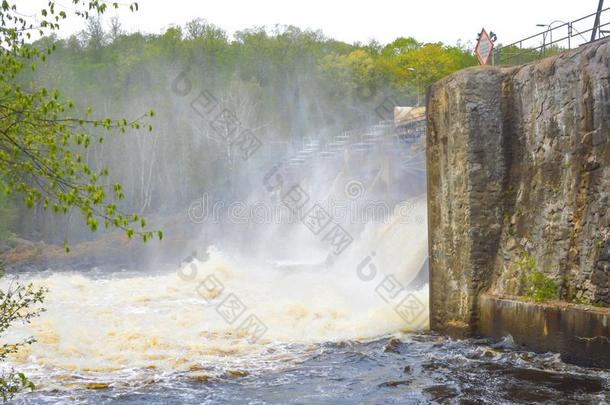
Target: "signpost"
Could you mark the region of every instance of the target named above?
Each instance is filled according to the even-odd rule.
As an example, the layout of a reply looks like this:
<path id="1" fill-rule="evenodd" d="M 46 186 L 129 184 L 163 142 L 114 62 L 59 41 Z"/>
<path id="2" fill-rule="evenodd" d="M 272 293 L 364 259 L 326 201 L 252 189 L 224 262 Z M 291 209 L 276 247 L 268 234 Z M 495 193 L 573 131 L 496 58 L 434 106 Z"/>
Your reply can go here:
<path id="1" fill-rule="evenodd" d="M 486 65 L 489 59 L 493 52 L 494 45 L 492 40 L 484 28 L 479 35 L 476 47 L 475 48 L 475 54 L 481 65 Z"/>

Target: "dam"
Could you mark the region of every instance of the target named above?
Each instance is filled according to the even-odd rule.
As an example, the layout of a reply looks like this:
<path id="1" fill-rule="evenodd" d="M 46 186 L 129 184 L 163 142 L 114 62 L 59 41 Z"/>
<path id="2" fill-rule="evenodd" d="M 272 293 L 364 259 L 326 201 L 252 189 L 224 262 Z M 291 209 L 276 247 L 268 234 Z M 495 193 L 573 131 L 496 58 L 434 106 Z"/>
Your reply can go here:
<path id="1" fill-rule="evenodd" d="M 387 44 L 348 44 L 297 27 L 254 28 L 229 34 L 199 18 L 182 27 L 170 26 L 161 34 L 122 34 L 116 20 L 106 36 L 99 21 L 89 21 L 86 40 L 46 38 L 37 45 L 52 44 L 61 52 L 40 74 L 32 67 L 32 80 L 67 88 L 74 101 L 97 100 L 96 110 L 109 115 L 154 106 L 142 122 L 94 120 L 91 135 L 77 133 L 70 148 L 53 143 L 64 159 L 41 152 L 46 161 L 93 182 L 74 189 L 93 193 L 90 201 L 63 194 L 60 202 L 77 201 L 81 206 L 52 205 L 33 189 L 17 209 L 0 196 L 0 265 L 7 273 L 0 280 L 0 303 L 9 314 L 2 331 L 0 392 L 13 404 L 328 404 L 608 403 L 610 397 L 609 296 L 610 70 L 610 41 L 602 39 L 562 52 L 543 41 L 543 51 L 524 64 L 469 67 L 477 62 L 468 48 L 401 38 Z M 0 128 L 29 151 L 45 138 L 24 120 L 47 115 L 10 112 L 2 102 Z M 0 136 L 0 171 L 10 157 Z M 70 131 L 63 121 L 50 128 L 49 136 Z M 59 106 L 51 100 L 41 110 Z M 105 128 L 113 135 L 96 137 Z"/>
<path id="2" fill-rule="evenodd" d="M 483 333 L 497 336 L 511 334 L 519 343 L 527 343 L 539 350 L 556 350 L 571 360 L 604 367 L 610 362 L 608 295 L 608 194 L 608 97 L 607 78 L 610 47 L 608 41 L 603 40 L 538 62 L 515 67 L 490 67 L 464 70 L 432 86 L 428 106 L 428 199 L 431 269 L 431 323 L 433 328 L 458 333 Z M 532 302 L 532 296 L 545 290 L 550 291 L 547 304 Z"/>

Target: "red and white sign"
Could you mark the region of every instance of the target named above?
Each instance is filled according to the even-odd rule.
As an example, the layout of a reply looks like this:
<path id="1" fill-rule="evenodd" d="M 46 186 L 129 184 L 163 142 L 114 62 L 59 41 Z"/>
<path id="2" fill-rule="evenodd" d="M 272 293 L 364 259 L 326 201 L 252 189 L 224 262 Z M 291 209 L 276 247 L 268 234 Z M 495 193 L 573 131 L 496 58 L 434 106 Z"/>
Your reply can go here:
<path id="1" fill-rule="evenodd" d="M 479 39 L 475 48 L 475 54 L 481 65 L 486 65 L 489 59 L 493 52 L 494 45 L 490 37 L 484 28 L 479 35 Z"/>

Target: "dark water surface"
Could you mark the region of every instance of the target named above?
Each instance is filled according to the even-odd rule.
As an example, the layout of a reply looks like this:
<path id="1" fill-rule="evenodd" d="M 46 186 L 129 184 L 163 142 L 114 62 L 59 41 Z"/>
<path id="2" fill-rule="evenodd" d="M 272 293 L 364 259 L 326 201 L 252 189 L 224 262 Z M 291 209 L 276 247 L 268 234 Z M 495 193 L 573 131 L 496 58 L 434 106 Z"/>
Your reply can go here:
<path id="1" fill-rule="evenodd" d="M 36 392 L 22 395 L 11 402 L 17 404 L 89 403 L 94 404 L 325 404 L 424 404 L 428 403 L 449 404 L 608 404 L 610 400 L 610 372 L 601 370 L 589 369 L 563 363 L 557 354 L 536 354 L 515 348 L 509 341 L 493 344 L 486 341 L 465 340 L 455 341 L 428 332 L 390 337 L 368 342 L 340 342 L 312 346 L 286 345 L 287 352 L 307 353 L 302 360 L 271 371 L 194 380 L 178 373 L 166 376 L 143 386 L 131 388 L 111 386 L 105 389 L 52 392 Z"/>

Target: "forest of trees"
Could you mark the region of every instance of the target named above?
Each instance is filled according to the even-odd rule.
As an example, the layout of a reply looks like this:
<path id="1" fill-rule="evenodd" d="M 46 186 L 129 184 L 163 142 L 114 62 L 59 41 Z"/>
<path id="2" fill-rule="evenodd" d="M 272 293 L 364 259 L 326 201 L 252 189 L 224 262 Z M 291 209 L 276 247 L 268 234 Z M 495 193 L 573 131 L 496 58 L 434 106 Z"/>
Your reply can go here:
<path id="1" fill-rule="evenodd" d="M 367 44 L 348 44 L 325 37 L 321 32 L 304 30 L 290 26 L 245 29 L 231 36 L 221 29 L 198 18 L 181 27 L 172 27 L 157 35 L 125 32 L 116 18 L 105 21 L 90 17 L 83 33 L 64 39 L 48 36 L 33 43 L 40 48 L 56 47 L 47 61 L 20 79 L 25 83 L 39 83 L 48 88 L 60 89 L 64 97 L 76 101 L 77 109 L 91 106 L 97 119 L 120 116 L 137 118 L 144 111 L 154 110 L 153 131 L 117 131 L 99 142 L 92 142 L 83 159 L 94 169 L 109 168 L 108 183 L 120 182 L 125 196 L 118 208 L 147 216 L 171 214 L 182 210 L 205 190 L 221 187 L 226 190 L 275 154 L 300 145 L 304 140 L 331 137 L 347 129 L 370 124 L 380 120 L 375 110 L 388 96 L 406 105 L 415 105 L 418 92 L 424 99 L 427 85 L 453 72 L 477 63 L 468 46 L 448 46 L 441 43 L 422 43 L 413 38 L 399 38 L 385 46 L 374 41 Z M 30 210 L 5 198 L 0 200 L 0 215 L 3 219 L 0 237 L 16 232 L 28 239 L 60 243 L 65 239 L 73 241 L 91 237 L 79 215 L 57 216 L 36 205 Z M 191 104 L 201 91 L 213 94 L 220 104 L 232 111 L 239 119 L 265 145 L 255 159 L 241 160 L 224 143 L 219 141 L 205 121 L 194 110 Z M 190 93 L 186 95 L 171 89 L 178 79 L 188 80 Z"/>

